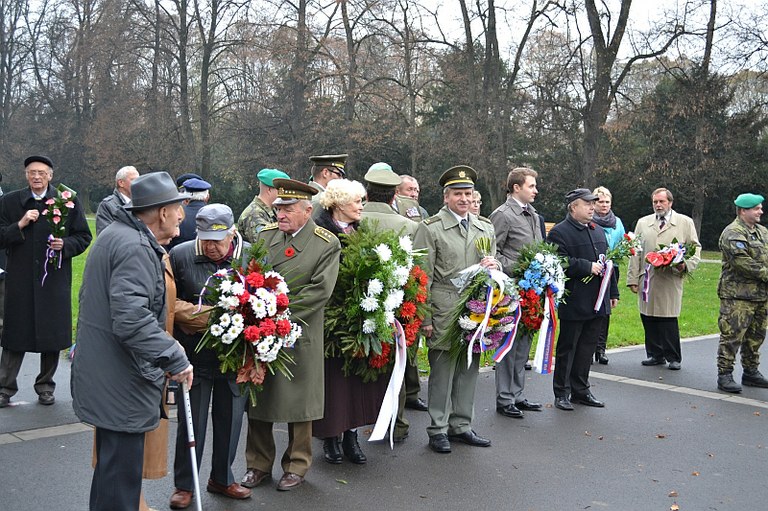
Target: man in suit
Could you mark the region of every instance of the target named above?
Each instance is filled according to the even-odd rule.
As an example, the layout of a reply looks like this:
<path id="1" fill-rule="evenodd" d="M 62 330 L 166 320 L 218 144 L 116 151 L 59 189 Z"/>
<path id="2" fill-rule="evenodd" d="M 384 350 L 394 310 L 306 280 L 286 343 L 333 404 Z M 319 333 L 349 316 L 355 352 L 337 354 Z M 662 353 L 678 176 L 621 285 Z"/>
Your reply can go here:
<path id="1" fill-rule="evenodd" d="M 439 453 L 450 453 L 452 441 L 483 447 L 490 447 L 491 441 L 481 437 L 472 430 L 474 395 L 479 366 L 479 354 L 473 355 L 469 369 L 466 361 L 457 361 L 449 353 L 452 340 L 442 339 L 452 319 L 454 309 L 460 301 L 459 291 L 451 281 L 464 269 L 478 263 L 487 268 L 498 268 L 498 261 L 492 256 L 481 256 L 475 246 L 475 240 L 487 237 L 491 243 L 491 253 L 496 254 L 496 243 L 493 226 L 489 220 L 472 215 L 469 210 L 477 174 L 471 167 L 461 165 L 445 170 L 438 182 L 443 187 L 444 207 L 435 215 L 419 223 L 414 242 L 415 248 L 427 249 L 427 260 L 424 269 L 430 279 L 428 284 L 432 316 L 425 318 L 422 327 L 429 349 L 428 356 L 431 369 L 428 384 L 428 407 L 431 423 L 427 429 L 430 449 Z"/>
<path id="2" fill-rule="evenodd" d="M 323 333 L 324 307 L 333 292 L 339 268 L 340 243 L 337 237 L 327 230 L 316 225 L 313 220 L 311 198 L 318 191 L 310 185 L 290 179 L 273 179 L 279 197 L 275 200 L 278 222 L 267 226 L 258 233 L 256 241 L 263 240 L 268 251 L 268 260 L 274 270 L 285 276 L 291 287 L 289 295 L 292 318 L 302 326 L 303 331 L 292 353 L 295 363 L 291 368 L 294 377 L 290 380 L 281 374 L 269 375 L 265 380 L 256 405 L 248 410 L 249 422 L 246 455 L 247 470 L 241 483 L 247 487 L 255 487 L 270 476 L 275 458 L 275 444 L 272 430 L 274 422 L 287 422 L 289 439 L 287 448 L 281 460 L 283 474 L 276 488 L 281 491 L 288 491 L 301 485 L 312 461 L 312 421 L 324 417 L 324 342 Z"/>
<path id="3" fill-rule="evenodd" d="M 606 253 L 608 247 L 603 229 L 592 221 L 597 197 L 584 187 L 570 191 L 566 196 L 568 214 L 565 219 L 550 230 L 547 240 L 558 246 L 558 252 L 568 260 L 566 289 L 567 300 L 559 306 L 560 331 L 556 348 L 553 387 L 555 397 L 554 404 L 556 408 L 567 411 L 573 411 L 572 401 L 592 407 L 603 407 L 604 403 L 596 399 L 590 390 L 589 375 L 592 359 L 605 316 L 617 305 L 619 296 L 615 275 L 611 275 L 610 286 L 601 303 L 597 304 L 604 266 L 599 260 L 599 256 Z M 586 284 L 582 279 L 593 276 Z"/>
<path id="4" fill-rule="evenodd" d="M 647 285 L 647 293 L 640 294 L 638 300 L 641 319 L 644 328 L 646 353 L 648 358 L 642 361 L 643 366 L 661 365 L 668 361 L 670 370 L 680 370 L 682 360 L 678 319 L 681 310 L 683 289 L 683 279 L 688 272 L 695 270 L 700 260 L 700 245 L 694 224 L 692 219 L 673 210 L 673 194 L 665 188 L 657 188 L 651 195 L 654 213 L 638 219 L 634 232 L 640 239 L 642 244 L 641 249 L 636 255 L 630 258 L 627 275 L 627 285 L 634 294 Z M 696 246 L 695 255 L 673 267 L 657 270 L 650 268 L 645 261 L 645 254 L 659 249 L 660 245 L 670 245 L 675 240 L 682 243 L 692 243 Z M 647 295 L 647 302 L 642 295 Z"/>
<path id="5" fill-rule="evenodd" d="M 491 214 L 490 219 L 495 229 L 497 250 L 496 257 L 500 262 L 505 273 L 511 276 L 522 247 L 542 240 L 540 218 L 532 204 L 538 194 L 536 178 L 538 173 L 530 168 L 518 167 L 509 172 L 507 180 L 508 199 Z M 495 376 L 496 386 L 496 409 L 499 414 L 513 418 L 524 418 L 524 410 L 541 411 L 542 407 L 541 403 L 528 401 L 523 395 L 525 384 L 525 365 L 528 360 L 533 335 L 520 329 L 517 334 L 511 351 L 500 361 L 496 364 Z"/>

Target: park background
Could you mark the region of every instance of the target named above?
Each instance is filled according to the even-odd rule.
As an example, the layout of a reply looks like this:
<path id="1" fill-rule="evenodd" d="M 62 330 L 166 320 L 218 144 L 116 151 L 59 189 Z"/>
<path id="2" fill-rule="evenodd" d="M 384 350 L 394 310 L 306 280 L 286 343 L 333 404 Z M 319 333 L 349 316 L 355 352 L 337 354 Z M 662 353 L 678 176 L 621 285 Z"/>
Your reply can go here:
<path id="1" fill-rule="evenodd" d="M 503 201 L 507 166 L 530 165 L 540 173 L 537 206 L 551 222 L 564 217 L 563 193 L 574 187 L 604 185 L 613 190 L 615 211 L 631 229 L 637 218 L 650 212 L 650 191 L 664 185 L 675 193 L 675 209 L 694 218 L 705 248 L 715 248 L 719 233 L 735 214 L 731 201 L 741 191 L 762 192 L 766 174 L 768 6 L 765 0 L 690 0 L 633 2 L 629 0 L 337 0 L 18 0 L 0 2 L 0 158 L 6 191 L 24 185 L 21 163 L 26 155 L 39 152 L 50 155 L 57 165 L 54 180 L 76 188 L 88 212 L 112 189 L 116 169 L 133 164 L 141 171 L 198 172 L 213 184 L 213 200 L 227 203 L 239 214 L 256 190 L 255 172 L 264 167 L 280 167 L 297 179 L 308 179 L 310 154 L 348 152 L 350 177 L 360 179 L 370 164 L 383 160 L 421 180 L 423 205 L 432 213 L 442 205 L 437 178 L 448 166 L 461 163 L 477 168 L 486 216 Z"/>

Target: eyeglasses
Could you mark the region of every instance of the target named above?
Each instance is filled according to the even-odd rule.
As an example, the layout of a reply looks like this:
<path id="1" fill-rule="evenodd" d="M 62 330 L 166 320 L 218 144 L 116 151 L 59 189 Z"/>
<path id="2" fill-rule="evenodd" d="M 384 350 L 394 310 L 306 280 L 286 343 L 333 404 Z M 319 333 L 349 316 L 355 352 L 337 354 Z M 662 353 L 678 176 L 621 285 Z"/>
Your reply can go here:
<path id="1" fill-rule="evenodd" d="M 482 201 L 472 201 L 472 204 L 478 206 L 482 205 Z"/>

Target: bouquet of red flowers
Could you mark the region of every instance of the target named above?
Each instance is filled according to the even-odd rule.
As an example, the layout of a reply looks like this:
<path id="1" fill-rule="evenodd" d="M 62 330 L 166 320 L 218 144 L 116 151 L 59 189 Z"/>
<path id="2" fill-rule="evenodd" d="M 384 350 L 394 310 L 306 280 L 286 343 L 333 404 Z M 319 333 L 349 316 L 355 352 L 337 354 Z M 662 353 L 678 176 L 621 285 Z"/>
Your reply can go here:
<path id="1" fill-rule="evenodd" d="M 418 347 L 417 339 L 423 320 L 427 313 L 428 306 L 426 305 L 428 276 L 420 266 L 414 264 L 410 272 L 408 280 L 403 288 L 404 294 L 403 302 L 396 313 L 396 317 L 402 324 L 409 353 L 410 358 L 414 357 Z"/>
<path id="2" fill-rule="evenodd" d="M 216 351 L 222 373 L 237 371 L 237 381 L 243 393 L 248 395 L 252 404 L 256 404 L 256 393 L 262 390 L 262 384 L 267 372 L 273 374 L 278 371 L 290 379 L 292 375 L 288 367 L 294 361 L 285 349 L 292 348 L 302 333 L 302 327 L 290 320 L 288 287 L 282 275 L 273 271 L 263 262 L 266 250 L 261 243 L 251 247 L 250 260 L 245 270 L 233 261 L 233 268 L 220 270 L 212 275 L 200 297 L 212 304 L 207 329 L 195 351 L 210 348 Z"/>
<path id="3" fill-rule="evenodd" d="M 661 245 L 657 251 L 648 252 L 645 257 L 646 262 L 651 265 L 654 269 L 663 269 L 670 268 L 680 270 L 681 264 L 696 254 L 696 246 L 693 242 L 681 243 L 675 238 L 670 245 Z"/>

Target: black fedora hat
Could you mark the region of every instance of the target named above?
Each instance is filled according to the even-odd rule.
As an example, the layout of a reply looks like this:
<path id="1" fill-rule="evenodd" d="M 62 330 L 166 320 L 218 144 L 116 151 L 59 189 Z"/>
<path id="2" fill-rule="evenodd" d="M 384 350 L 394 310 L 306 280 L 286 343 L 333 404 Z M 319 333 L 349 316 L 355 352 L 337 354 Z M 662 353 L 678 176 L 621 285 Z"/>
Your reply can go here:
<path id="1" fill-rule="evenodd" d="M 180 193 L 172 177 L 166 172 L 155 172 L 142 175 L 133 180 L 131 184 L 131 203 L 125 207 L 126 210 L 133 211 L 142 210 L 166 205 L 186 200 L 192 196 L 188 193 Z"/>

